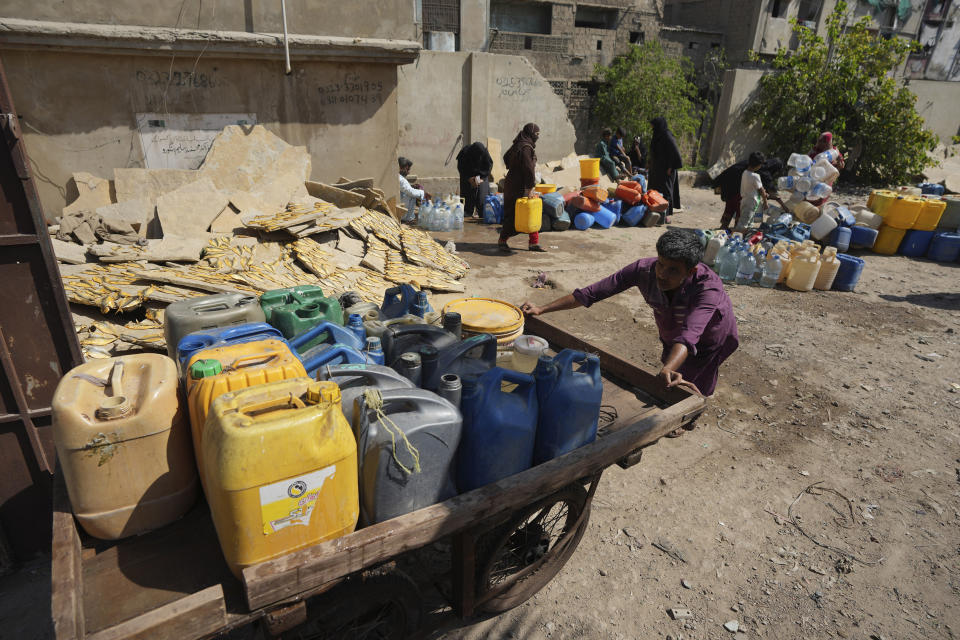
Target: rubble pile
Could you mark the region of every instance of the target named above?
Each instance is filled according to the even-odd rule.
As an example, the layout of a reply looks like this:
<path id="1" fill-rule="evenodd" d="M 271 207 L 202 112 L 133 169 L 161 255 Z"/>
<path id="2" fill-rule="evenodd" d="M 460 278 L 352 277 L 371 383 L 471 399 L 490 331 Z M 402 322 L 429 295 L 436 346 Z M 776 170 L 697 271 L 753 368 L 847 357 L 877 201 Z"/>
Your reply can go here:
<path id="1" fill-rule="evenodd" d="M 402 282 L 438 292 L 462 292 L 468 263 L 448 252 L 425 231 L 400 226 L 402 210 L 368 179 L 325 184 L 309 180 L 312 164 L 306 148 L 291 146 L 261 126 L 228 126 L 218 135 L 199 170 L 116 168 L 113 181 L 77 172 L 69 185 L 73 198 L 57 224 L 49 228 L 85 356 L 97 358 L 142 348 L 163 350 L 162 309 L 171 302 L 212 293 L 235 292 L 255 294 L 306 283 L 317 284 L 330 296 L 353 290 L 366 300 L 379 303 L 385 289 Z M 141 320 L 112 322 L 106 316 L 142 311 Z"/>

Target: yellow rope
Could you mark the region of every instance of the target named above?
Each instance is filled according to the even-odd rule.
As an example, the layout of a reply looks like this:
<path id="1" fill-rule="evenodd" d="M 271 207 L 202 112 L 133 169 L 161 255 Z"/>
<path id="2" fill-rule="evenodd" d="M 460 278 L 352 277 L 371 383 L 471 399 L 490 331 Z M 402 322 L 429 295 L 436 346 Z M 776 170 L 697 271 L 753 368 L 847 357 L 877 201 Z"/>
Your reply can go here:
<path id="1" fill-rule="evenodd" d="M 407 474 L 421 473 L 420 456 L 419 451 L 408 439 L 406 435 L 383 411 L 383 400 L 380 391 L 375 388 L 369 388 L 363 392 L 367 407 L 375 412 L 378 419 L 391 436 L 393 457 L 398 466 Z M 397 456 L 397 437 L 401 438 L 407 451 L 412 457 L 414 462 L 412 470 L 403 464 Z"/>

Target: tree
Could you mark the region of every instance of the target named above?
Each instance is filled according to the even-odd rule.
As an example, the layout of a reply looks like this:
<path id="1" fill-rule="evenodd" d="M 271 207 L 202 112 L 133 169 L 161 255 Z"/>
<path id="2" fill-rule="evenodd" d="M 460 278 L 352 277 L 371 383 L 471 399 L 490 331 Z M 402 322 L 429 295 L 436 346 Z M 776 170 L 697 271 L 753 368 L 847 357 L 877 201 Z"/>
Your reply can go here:
<path id="1" fill-rule="evenodd" d="M 806 152 L 812 147 L 820 132 L 832 131 L 835 145 L 850 156 L 847 168 L 848 175 L 858 181 L 895 183 L 910 180 L 935 161 L 929 155 L 938 142 L 937 136 L 924 128 L 924 122 L 915 109 L 916 96 L 893 75 L 917 44 L 897 38 L 885 38 L 874 32 L 868 17 L 851 24 L 847 15 L 847 3 L 841 0 L 828 18 L 826 39 L 792 20 L 798 45 L 795 51 L 780 49 L 771 62 L 773 72 L 761 77 L 757 98 L 745 112 L 746 122 L 760 126 L 768 136 L 772 153 L 785 158 L 790 152 Z"/>
<path id="2" fill-rule="evenodd" d="M 665 117 L 676 138 L 685 158 L 693 157 L 697 148 L 696 134 L 702 118 L 703 107 L 697 103 L 698 89 L 693 80 L 693 66 L 689 58 L 672 56 L 664 50 L 659 41 L 649 41 L 640 46 L 632 45 L 628 53 L 613 60 L 610 66 L 596 65 L 595 76 L 601 83 L 594 105 L 594 116 L 606 126 L 621 126 L 631 134 L 648 141 L 652 132 L 649 121 L 658 116 Z"/>

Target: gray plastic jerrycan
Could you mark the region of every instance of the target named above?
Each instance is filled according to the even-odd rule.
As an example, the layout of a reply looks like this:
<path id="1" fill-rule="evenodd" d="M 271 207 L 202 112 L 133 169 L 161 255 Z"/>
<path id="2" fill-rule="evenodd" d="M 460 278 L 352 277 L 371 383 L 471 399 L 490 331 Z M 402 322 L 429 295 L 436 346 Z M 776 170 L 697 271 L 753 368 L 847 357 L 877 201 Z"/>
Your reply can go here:
<path id="1" fill-rule="evenodd" d="M 411 381 L 393 369 L 385 366 L 370 364 L 338 364 L 340 365 L 321 366 L 317 371 L 317 378 L 322 381 L 326 380 L 333 381 L 340 387 L 342 410 L 348 422 L 352 425 L 356 400 L 366 389 L 377 388 L 381 393 L 395 389 L 411 389 L 415 388 Z"/>
<path id="2" fill-rule="evenodd" d="M 237 293 L 225 293 L 198 297 L 175 302 L 168 305 L 164 313 L 164 335 L 167 347 L 167 352 L 170 357 L 176 359 L 177 347 L 181 339 L 188 334 L 208 329 L 229 327 L 227 326 L 265 321 L 265 317 L 256 296 Z"/>

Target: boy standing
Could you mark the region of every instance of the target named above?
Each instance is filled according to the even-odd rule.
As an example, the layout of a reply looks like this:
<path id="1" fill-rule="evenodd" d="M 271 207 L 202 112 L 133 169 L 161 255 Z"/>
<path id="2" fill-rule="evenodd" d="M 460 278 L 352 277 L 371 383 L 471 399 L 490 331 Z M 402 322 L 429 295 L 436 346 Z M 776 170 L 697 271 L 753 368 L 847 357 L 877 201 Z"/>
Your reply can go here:
<path id="1" fill-rule="evenodd" d="M 740 212 L 734 228 L 738 231 L 744 231 L 751 224 L 760 204 L 765 209 L 767 205 L 767 195 L 758 172 L 765 161 L 764 155 L 760 152 L 752 152 L 749 157 L 747 167 L 743 173 L 741 179 L 740 193 L 741 199 Z"/>

